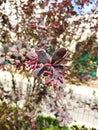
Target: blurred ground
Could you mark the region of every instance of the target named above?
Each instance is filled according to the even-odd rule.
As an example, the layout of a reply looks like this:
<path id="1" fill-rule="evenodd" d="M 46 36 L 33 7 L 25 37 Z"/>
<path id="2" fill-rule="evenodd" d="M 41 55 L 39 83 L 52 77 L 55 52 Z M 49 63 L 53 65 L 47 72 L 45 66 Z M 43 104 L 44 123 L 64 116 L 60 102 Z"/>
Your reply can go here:
<path id="1" fill-rule="evenodd" d="M 65 99 L 63 97 L 63 101 L 66 105 L 71 117 L 72 117 L 73 121 L 73 124 L 81 124 L 89 127 L 93 127 L 98 128 L 98 78 L 93 78 L 95 79 L 90 78 L 89 80 L 83 79 L 81 80 L 77 78 L 70 78 L 70 80 L 66 80 L 66 87 L 64 83 L 65 93 L 66 94 Z M 4 72 L 0 71 L 0 81 L 2 86 L 2 84 L 4 85 L 4 89 L 7 94 L 12 90 L 12 85 L 11 81 L 12 77 L 10 73 L 8 72 Z M 22 77 L 22 75 L 16 74 L 15 75 L 15 79 L 17 88 L 21 86 L 23 91 L 22 91 L 25 97 L 26 91 L 26 89 L 28 81 L 27 79 Z M 20 103 L 22 104 L 21 100 Z M 33 83 L 33 78 L 32 81 Z"/>
<path id="2" fill-rule="evenodd" d="M 81 85 L 82 86 L 91 87 L 98 88 L 98 77 L 93 77 L 95 78 L 90 77 L 89 79 L 87 78 L 82 78 L 70 77 L 72 78 L 68 78 L 67 83 L 70 84 Z"/>
<path id="3" fill-rule="evenodd" d="M 88 88 L 89 87 L 93 87 L 98 88 L 98 79 L 94 80 L 89 80 L 87 83 Z"/>
<path id="4" fill-rule="evenodd" d="M 86 127 L 91 128 L 93 127 L 98 129 L 98 79 L 96 80 L 89 80 L 89 82 L 83 83 L 79 84 L 81 85 L 70 84 L 72 83 L 67 83 L 67 87 L 66 89 L 67 93 L 66 96 L 65 101 L 67 105 L 68 110 L 73 120 L 72 124 L 76 124 L 88 126 Z"/>

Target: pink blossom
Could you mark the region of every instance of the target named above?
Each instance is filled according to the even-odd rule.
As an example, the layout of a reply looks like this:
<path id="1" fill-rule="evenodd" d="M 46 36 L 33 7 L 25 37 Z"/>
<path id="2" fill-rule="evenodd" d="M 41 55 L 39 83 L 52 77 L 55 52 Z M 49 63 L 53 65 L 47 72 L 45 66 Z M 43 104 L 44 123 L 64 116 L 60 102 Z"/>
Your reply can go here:
<path id="1" fill-rule="evenodd" d="M 52 75 L 52 73 L 48 71 L 44 71 L 43 74 L 44 76 L 51 75 Z"/>
<path id="2" fill-rule="evenodd" d="M 58 80 L 54 79 L 54 83 L 53 84 L 55 89 L 57 86 L 57 81 Z"/>
<path id="3" fill-rule="evenodd" d="M 62 84 L 63 82 L 63 81 L 62 77 L 59 77 L 58 79 Z"/>
<path id="4" fill-rule="evenodd" d="M 31 120 L 31 126 L 32 128 L 36 127 L 36 124 L 34 120 Z"/>
<path id="5" fill-rule="evenodd" d="M 45 66 L 50 67 L 52 66 L 50 63 L 46 63 Z"/>
<path id="6" fill-rule="evenodd" d="M 34 66 L 34 69 L 38 67 L 38 66 L 37 62 Z"/>
<path id="7" fill-rule="evenodd" d="M 49 81 L 48 79 L 45 83 L 45 85 L 49 85 L 51 82 L 51 78 Z"/>
<path id="8" fill-rule="evenodd" d="M 36 56 L 31 56 L 31 58 L 29 59 L 33 60 L 37 60 L 39 58 Z"/>
<path id="9" fill-rule="evenodd" d="M 65 72 L 59 71 L 60 74 L 64 76 L 65 75 L 69 73 Z"/>
<path id="10" fill-rule="evenodd" d="M 34 69 L 35 64 L 34 66 L 34 64 L 30 66 L 30 69 Z"/>

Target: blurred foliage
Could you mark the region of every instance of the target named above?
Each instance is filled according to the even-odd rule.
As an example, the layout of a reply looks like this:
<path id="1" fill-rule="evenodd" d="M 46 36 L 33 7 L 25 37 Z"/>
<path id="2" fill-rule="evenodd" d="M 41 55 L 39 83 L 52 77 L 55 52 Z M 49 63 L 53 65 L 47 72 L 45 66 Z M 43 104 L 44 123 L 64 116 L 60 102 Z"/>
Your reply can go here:
<path id="1" fill-rule="evenodd" d="M 50 117 L 45 117 L 41 115 L 36 118 L 35 120 L 31 119 L 31 118 L 29 114 L 30 113 L 25 112 L 25 110 L 17 108 L 18 107 L 10 106 L 6 105 L 8 104 L 2 104 L 4 105 L 0 105 L 0 130 L 87 130 L 89 129 L 87 127 L 83 126 L 74 125 L 69 127 L 70 126 L 66 126 L 60 127 L 59 124 L 58 120 L 54 118 Z M 95 128 L 91 128 L 91 129 L 88 130 L 96 130 Z"/>
<path id="2" fill-rule="evenodd" d="M 96 37 L 90 37 L 90 38 L 87 42 L 83 42 L 77 43 L 76 48 L 75 54 L 73 56 L 73 60 L 71 72 L 73 76 L 74 74 L 75 76 L 83 78 L 83 76 L 87 75 L 91 75 L 92 77 L 96 77 L 97 70 L 98 66 L 98 43 L 96 43 L 95 38 Z"/>
<path id="3" fill-rule="evenodd" d="M 25 115 L 24 110 L 20 110 L 19 108 L 12 106 L 10 106 L 4 103 L 3 105 L 0 105 L 0 130 L 24 130 L 22 129 L 27 130 L 32 130 L 32 127 L 30 125 L 30 121 L 29 117 Z"/>

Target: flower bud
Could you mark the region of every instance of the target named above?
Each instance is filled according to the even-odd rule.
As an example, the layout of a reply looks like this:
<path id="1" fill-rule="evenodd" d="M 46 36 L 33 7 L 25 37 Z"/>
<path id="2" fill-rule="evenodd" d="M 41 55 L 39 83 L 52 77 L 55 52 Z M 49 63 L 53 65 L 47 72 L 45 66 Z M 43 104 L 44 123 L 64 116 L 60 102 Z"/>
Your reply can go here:
<path id="1" fill-rule="evenodd" d="M 51 75 L 52 75 L 52 73 L 48 71 L 44 71 L 43 74 L 44 76 Z"/>
<path id="2" fill-rule="evenodd" d="M 57 86 L 57 80 L 55 78 L 53 84 L 54 88 L 58 87 Z"/>

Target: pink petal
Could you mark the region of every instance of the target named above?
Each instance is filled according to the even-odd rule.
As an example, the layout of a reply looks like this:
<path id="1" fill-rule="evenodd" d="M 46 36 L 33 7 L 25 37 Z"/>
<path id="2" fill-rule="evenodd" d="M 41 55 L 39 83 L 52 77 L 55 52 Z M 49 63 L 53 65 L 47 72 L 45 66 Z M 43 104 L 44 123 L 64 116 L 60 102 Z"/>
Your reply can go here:
<path id="1" fill-rule="evenodd" d="M 65 72 L 59 71 L 60 74 L 64 76 L 65 75 L 69 73 Z"/>
<path id="2" fill-rule="evenodd" d="M 54 83 L 53 84 L 55 89 L 57 86 L 57 81 L 58 80 L 54 79 Z"/>
<path id="3" fill-rule="evenodd" d="M 47 80 L 45 83 L 45 85 L 49 85 L 51 82 L 51 80 Z"/>
<path id="4" fill-rule="evenodd" d="M 39 58 L 37 57 L 32 57 L 29 59 L 33 60 L 37 60 Z"/>
<path id="5" fill-rule="evenodd" d="M 63 83 L 63 79 L 60 77 L 57 79 L 62 83 Z"/>
<path id="6" fill-rule="evenodd" d="M 52 73 L 48 71 L 44 71 L 43 75 L 44 73 L 44 76 L 51 75 L 52 75 Z"/>
<path id="7" fill-rule="evenodd" d="M 37 62 L 34 66 L 34 68 L 37 68 L 38 66 Z"/>
<path id="8" fill-rule="evenodd" d="M 60 74 L 64 76 L 66 74 L 64 72 L 60 71 L 59 72 Z"/>
<path id="9" fill-rule="evenodd" d="M 53 66 L 51 64 L 47 63 L 46 62 L 45 66 L 49 67 Z"/>
<path id="10" fill-rule="evenodd" d="M 34 127 L 32 128 L 36 127 L 36 125 L 35 121 L 31 120 L 31 127 Z"/>
<path id="11" fill-rule="evenodd" d="M 36 61 L 27 61 L 27 64 L 31 65 L 36 63 Z"/>
<path id="12" fill-rule="evenodd" d="M 34 69 L 34 66 L 36 65 L 32 65 L 31 64 L 30 69 Z"/>

